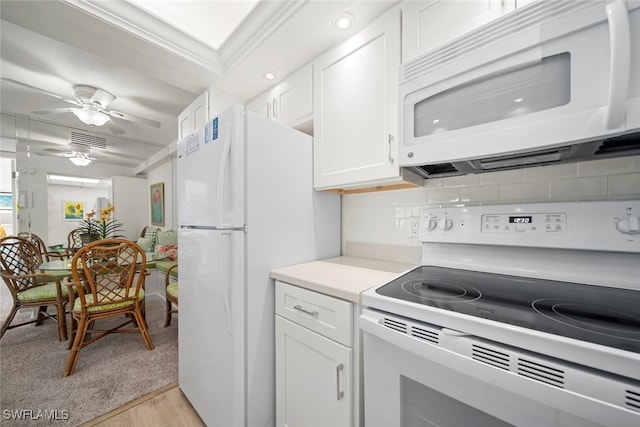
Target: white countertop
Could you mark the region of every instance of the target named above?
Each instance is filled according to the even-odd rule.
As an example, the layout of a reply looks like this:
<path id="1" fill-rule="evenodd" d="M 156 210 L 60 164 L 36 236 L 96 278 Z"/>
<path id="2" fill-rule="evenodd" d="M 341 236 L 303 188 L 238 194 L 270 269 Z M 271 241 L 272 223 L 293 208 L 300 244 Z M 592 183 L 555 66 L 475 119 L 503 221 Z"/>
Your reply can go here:
<path id="1" fill-rule="evenodd" d="M 387 283 L 407 271 L 413 269 L 416 265 L 404 263 L 345 256 L 272 269 L 269 275 L 274 279 L 331 296 L 353 302 L 360 302 L 360 294 L 370 288 Z"/>

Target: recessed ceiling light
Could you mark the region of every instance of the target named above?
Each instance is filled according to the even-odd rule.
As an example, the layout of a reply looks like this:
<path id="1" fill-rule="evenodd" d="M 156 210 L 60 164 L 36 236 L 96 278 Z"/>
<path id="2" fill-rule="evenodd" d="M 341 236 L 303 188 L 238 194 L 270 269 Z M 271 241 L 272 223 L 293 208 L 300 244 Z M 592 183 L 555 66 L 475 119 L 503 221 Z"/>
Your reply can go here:
<path id="1" fill-rule="evenodd" d="M 271 72 L 266 72 L 264 75 L 264 77 L 268 80 L 274 80 L 276 76 L 275 73 Z"/>
<path id="2" fill-rule="evenodd" d="M 336 16 L 336 17 L 333 22 L 334 27 L 339 30 L 344 30 L 342 31 L 349 29 L 352 25 L 354 21 L 354 19 L 352 15 L 348 13 L 344 12 Z"/>

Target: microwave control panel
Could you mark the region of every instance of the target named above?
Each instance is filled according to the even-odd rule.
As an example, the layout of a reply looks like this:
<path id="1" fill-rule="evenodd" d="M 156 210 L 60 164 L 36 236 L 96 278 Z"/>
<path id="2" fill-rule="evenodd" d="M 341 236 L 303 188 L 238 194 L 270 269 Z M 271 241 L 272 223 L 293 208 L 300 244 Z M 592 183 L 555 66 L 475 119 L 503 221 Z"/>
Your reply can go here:
<path id="1" fill-rule="evenodd" d="M 422 208 L 419 237 L 423 243 L 452 243 L 540 247 L 630 252 L 640 252 L 640 199 L 631 201 L 595 201 L 482 206 L 442 208 Z"/>

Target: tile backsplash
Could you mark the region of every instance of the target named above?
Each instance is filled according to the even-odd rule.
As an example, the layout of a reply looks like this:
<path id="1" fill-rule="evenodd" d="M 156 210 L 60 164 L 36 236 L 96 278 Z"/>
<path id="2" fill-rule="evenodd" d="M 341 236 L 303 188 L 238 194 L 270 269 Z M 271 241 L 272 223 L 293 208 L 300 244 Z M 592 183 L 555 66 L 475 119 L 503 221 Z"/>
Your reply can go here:
<path id="1" fill-rule="evenodd" d="M 358 250 L 351 249 L 363 247 L 360 243 L 374 244 L 378 248 L 388 245 L 390 251 L 397 251 L 398 245 L 420 247 L 419 239 L 410 236 L 411 223 L 419 218 L 420 208 L 424 206 L 438 207 L 566 201 L 640 199 L 640 155 L 610 159 L 605 159 L 558 165 L 545 166 L 514 170 L 426 180 L 423 187 L 383 192 L 361 193 L 342 196 L 342 234 L 344 254 L 359 256 Z M 383 255 L 379 258 L 387 259 L 398 258 L 391 254 Z M 406 262 L 416 262 L 416 259 L 405 259 Z"/>

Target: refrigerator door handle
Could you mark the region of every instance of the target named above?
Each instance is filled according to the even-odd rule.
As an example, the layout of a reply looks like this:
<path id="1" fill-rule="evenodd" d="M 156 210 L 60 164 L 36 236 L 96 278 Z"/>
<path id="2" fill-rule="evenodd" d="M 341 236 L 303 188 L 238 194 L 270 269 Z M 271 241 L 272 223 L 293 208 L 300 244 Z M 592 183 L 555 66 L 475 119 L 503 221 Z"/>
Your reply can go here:
<path id="1" fill-rule="evenodd" d="M 225 230 L 221 232 L 219 256 L 222 285 L 225 290 L 224 300 L 223 301 L 225 312 L 225 316 L 226 320 L 225 325 L 227 331 L 229 335 L 233 335 L 233 320 L 231 306 L 231 300 L 232 286 L 230 274 L 227 274 L 226 268 L 231 269 L 230 262 L 227 262 L 225 255 L 227 254 L 231 254 L 231 246 L 232 230 Z M 225 250 L 224 244 L 225 238 L 229 243 L 229 247 Z"/>
<path id="2" fill-rule="evenodd" d="M 217 203 L 219 211 L 219 218 L 218 223 L 222 226 L 224 226 L 223 218 L 224 210 L 224 192 L 226 184 L 226 173 L 231 151 L 232 127 L 230 123 L 229 123 L 223 144 L 219 167 L 218 187 L 217 196 Z"/>

